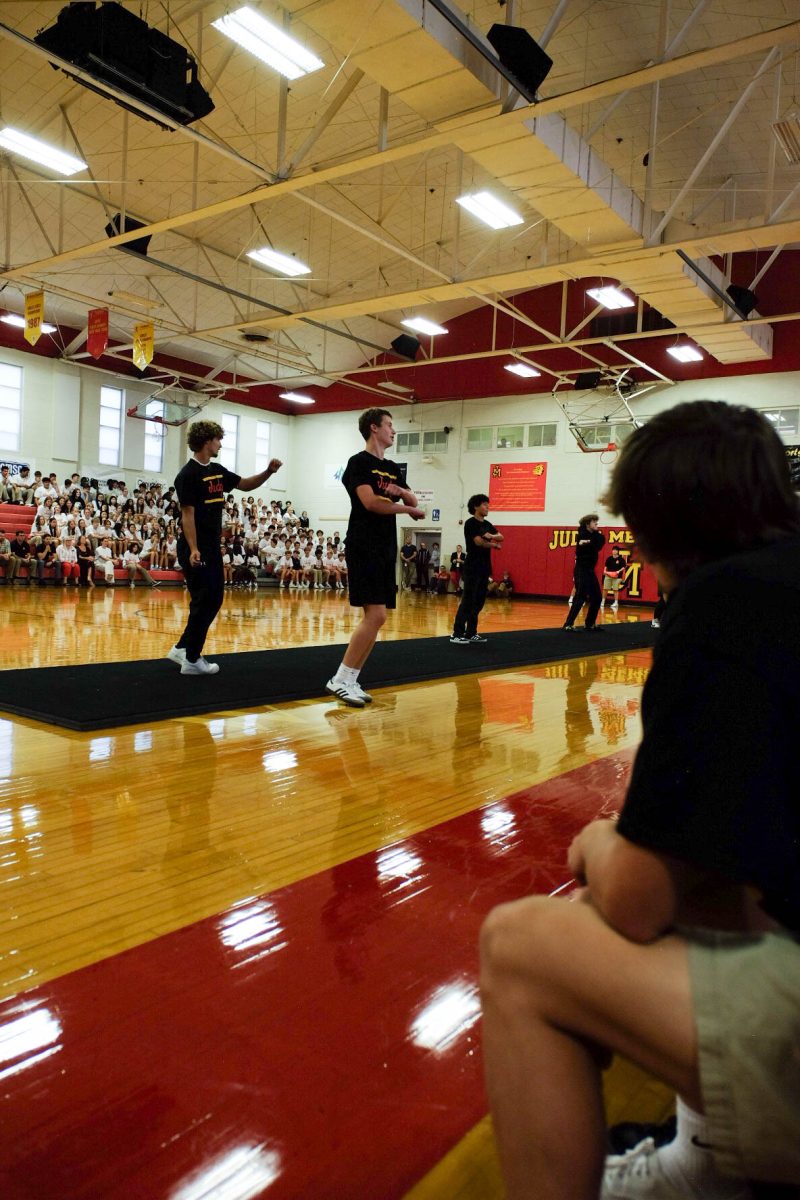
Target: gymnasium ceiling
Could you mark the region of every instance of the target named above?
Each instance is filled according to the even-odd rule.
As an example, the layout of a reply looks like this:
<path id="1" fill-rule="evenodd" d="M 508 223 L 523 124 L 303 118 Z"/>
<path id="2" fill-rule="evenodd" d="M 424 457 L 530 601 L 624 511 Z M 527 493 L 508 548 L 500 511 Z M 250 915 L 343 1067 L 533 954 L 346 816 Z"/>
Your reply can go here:
<path id="1" fill-rule="evenodd" d="M 47 319 L 59 328 L 40 342 L 38 351 L 91 365 L 85 346 L 87 309 L 109 307 L 112 347 L 101 366 L 130 373 L 132 326 L 145 318 L 155 322 L 156 357 L 146 376 L 181 387 L 226 388 L 239 403 L 296 412 L 277 395 L 288 388 L 317 398 L 317 411 L 361 407 L 373 396 L 428 399 L 544 391 L 594 365 L 628 366 L 640 381 L 800 367 L 797 340 L 800 316 L 800 166 L 789 164 L 771 132 L 772 122 L 800 108 L 800 23 L 796 0 L 506 0 L 473 0 L 460 14 L 485 48 L 478 52 L 441 13 L 421 0 L 263 0 L 258 11 L 281 23 L 324 62 L 322 69 L 289 83 L 211 26 L 227 9 L 219 0 L 126 5 L 191 51 L 216 108 L 186 129 L 165 129 L 58 72 L 31 39 L 55 22 L 62 1 L 0 0 L 0 120 L 83 157 L 89 169 L 66 181 L 1 151 L 0 309 L 21 313 L 25 293 L 45 288 Z M 554 60 L 534 106 L 511 94 L 485 36 L 493 22 L 525 27 Z M 455 196 L 489 188 L 524 216 L 524 224 L 495 233 L 455 205 Z M 633 325 L 601 326 L 587 286 L 616 282 L 638 300 Z M 382 353 L 417 313 L 447 326 L 448 335 L 423 341 L 416 364 Z M 123 253 L 103 228 L 119 210 L 148 227 L 148 257 Z M 266 245 L 310 264 L 312 275 L 292 280 L 255 266 L 245 252 Z M 730 282 L 755 290 L 760 302 L 745 321 L 720 297 Z M 688 338 L 703 350 L 704 363 L 685 367 L 665 357 L 665 346 Z M 501 368 L 518 357 L 536 366 L 542 376 L 524 381 Z M 0 324 L 2 343 L 24 347 L 18 332 Z M 386 381 L 408 390 L 393 397 Z"/>

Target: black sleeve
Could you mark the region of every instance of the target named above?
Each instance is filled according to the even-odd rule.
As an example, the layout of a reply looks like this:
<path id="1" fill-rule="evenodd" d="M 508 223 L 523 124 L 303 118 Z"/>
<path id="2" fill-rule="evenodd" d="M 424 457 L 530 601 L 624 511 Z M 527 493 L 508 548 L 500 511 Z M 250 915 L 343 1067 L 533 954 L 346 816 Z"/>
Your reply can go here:
<path id="1" fill-rule="evenodd" d="M 465 522 L 464 531 L 465 541 L 468 548 L 474 546 L 474 538 L 481 535 L 482 529 L 481 524 L 475 517 L 471 517 Z"/>
<path id="2" fill-rule="evenodd" d="M 781 726 L 778 695 L 753 665 L 695 638 L 687 637 L 685 627 L 661 643 L 643 697 L 644 736 L 635 761 L 631 782 L 618 826 L 620 833 L 634 843 L 720 873 L 737 881 L 756 884 L 770 878 L 776 845 L 788 834 L 772 827 L 785 811 L 786 780 L 781 750 L 776 748 Z"/>
<path id="3" fill-rule="evenodd" d="M 235 488 L 238 488 L 241 480 L 241 476 L 233 472 L 222 466 L 221 468 L 223 475 L 223 489 L 226 494 L 230 492 Z"/>
<path id="4" fill-rule="evenodd" d="M 176 487 L 179 503 L 181 507 L 188 507 L 197 508 L 201 500 L 198 485 L 198 475 L 187 472 L 181 472 L 176 478 Z"/>
<path id="5" fill-rule="evenodd" d="M 491 534 L 495 534 L 499 531 L 488 521 L 483 521 L 483 531 Z"/>

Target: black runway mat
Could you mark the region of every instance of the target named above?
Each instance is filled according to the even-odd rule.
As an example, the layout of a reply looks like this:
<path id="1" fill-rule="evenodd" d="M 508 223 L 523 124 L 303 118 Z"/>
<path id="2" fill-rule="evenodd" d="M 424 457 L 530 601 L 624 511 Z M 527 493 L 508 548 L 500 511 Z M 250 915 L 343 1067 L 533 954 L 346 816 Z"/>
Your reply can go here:
<path id="1" fill-rule="evenodd" d="M 325 685 L 340 663 L 345 644 L 214 655 L 221 671 L 214 676 L 181 676 L 179 666 L 166 659 L 0 671 L 0 711 L 83 732 L 221 711 L 255 708 L 282 702 L 327 696 Z M 360 679 L 367 688 L 380 688 L 476 672 L 485 672 L 585 656 L 643 648 L 652 645 L 656 635 L 648 621 L 609 624 L 590 634 L 580 627 L 570 634 L 559 628 L 495 633 L 483 644 L 453 645 L 444 637 L 378 642 Z"/>

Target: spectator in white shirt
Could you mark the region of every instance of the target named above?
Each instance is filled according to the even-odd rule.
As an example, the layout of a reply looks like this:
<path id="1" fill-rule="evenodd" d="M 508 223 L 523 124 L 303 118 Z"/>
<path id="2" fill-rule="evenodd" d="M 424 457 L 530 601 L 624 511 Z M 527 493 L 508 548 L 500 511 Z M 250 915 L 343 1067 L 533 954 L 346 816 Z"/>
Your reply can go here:
<path id="1" fill-rule="evenodd" d="M 95 568 L 97 572 L 102 574 L 107 586 L 114 586 L 114 570 L 116 563 L 112 553 L 110 540 L 108 536 L 104 536 L 95 551 Z"/>
<path id="2" fill-rule="evenodd" d="M 18 504 L 28 505 L 32 504 L 34 499 L 34 489 L 30 474 L 30 469 L 26 466 L 22 466 L 16 474 L 11 477 L 11 482 L 14 492 L 15 498 Z"/>
<path id="3" fill-rule="evenodd" d="M 133 540 L 123 554 L 122 563 L 128 574 L 130 588 L 135 588 L 135 581 L 137 574 L 151 587 L 159 586 L 142 563 L 139 544 Z"/>
<path id="4" fill-rule="evenodd" d="M 296 574 L 291 553 L 285 552 L 283 556 L 278 562 L 276 569 L 276 573 L 279 579 L 279 587 L 282 588 L 288 585 L 291 589 L 296 586 Z"/>
<path id="5" fill-rule="evenodd" d="M 56 557 L 61 565 L 62 586 L 66 586 L 68 580 L 71 576 L 76 587 L 79 583 L 79 569 L 77 552 L 75 545 L 74 538 L 68 537 L 65 541 L 59 544 L 56 550 Z"/>

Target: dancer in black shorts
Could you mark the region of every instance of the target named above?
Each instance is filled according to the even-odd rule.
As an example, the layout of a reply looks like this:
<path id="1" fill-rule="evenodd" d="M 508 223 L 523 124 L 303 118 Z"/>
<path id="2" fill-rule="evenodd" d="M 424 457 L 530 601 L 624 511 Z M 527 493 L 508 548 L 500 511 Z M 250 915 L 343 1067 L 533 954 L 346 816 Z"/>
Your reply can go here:
<path id="1" fill-rule="evenodd" d="M 349 706 L 361 708 L 373 698 L 359 686 L 358 676 L 386 619 L 386 610 L 396 608 L 396 588 L 395 575 L 397 554 L 396 515 L 402 513 L 417 521 L 425 516 L 413 493 L 403 486 L 400 467 L 384 457 L 396 438 L 391 415 L 387 410 L 373 408 L 363 412 L 357 425 L 366 444 L 364 450 L 349 459 L 342 481 L 350 496 L 351 511 L 346 540 L 346 559 L 348 571 L 350 606 L 364 608 L 363 618 L 354 631 L 341 664 L 325 687 Z"/>

